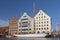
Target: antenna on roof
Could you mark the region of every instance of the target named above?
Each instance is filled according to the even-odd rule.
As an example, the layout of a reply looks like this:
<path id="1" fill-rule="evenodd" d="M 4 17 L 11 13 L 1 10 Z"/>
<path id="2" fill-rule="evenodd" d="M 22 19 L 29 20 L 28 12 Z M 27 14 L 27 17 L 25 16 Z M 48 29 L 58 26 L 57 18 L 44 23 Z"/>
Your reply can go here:
<path id="1" fill-rule="evenodd" d="M 34 6 L 36 6 L 34 1 L 33 4 L 33 16 L 35 16 L 36 12 L 36 7 Z"/>

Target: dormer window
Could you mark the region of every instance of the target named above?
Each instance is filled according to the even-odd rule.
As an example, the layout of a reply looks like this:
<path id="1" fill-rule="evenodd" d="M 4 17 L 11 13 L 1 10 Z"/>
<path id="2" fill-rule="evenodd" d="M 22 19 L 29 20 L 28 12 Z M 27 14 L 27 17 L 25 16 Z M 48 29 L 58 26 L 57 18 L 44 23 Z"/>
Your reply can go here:
<path id="1" fill-rule="evenodd" d="M 26 17 L 25 15 L 24 17 Z"/>

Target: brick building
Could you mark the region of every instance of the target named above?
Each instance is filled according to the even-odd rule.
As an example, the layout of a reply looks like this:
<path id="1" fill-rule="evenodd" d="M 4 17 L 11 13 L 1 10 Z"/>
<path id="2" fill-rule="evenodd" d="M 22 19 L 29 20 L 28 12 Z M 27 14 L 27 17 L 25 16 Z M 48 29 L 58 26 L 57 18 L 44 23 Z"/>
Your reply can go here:
<path id="1" fill-rule="evenodd" d="M 10 20 L 9 27 L 9 34 L 14 35 L 12 34 L 17 34 L 18 32 L 18 19 L 15 17 L 14 17 Z"/>

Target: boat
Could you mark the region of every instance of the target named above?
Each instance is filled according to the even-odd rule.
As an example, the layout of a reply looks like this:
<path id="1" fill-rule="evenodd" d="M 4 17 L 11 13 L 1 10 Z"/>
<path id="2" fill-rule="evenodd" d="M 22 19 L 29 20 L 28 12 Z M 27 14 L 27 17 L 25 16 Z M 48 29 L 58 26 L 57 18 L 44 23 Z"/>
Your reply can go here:
<path id="1" fill-rule="evenodd" d="M 21 35 L 15 34 L 12 36 L 16 37 L 44 37 L 48 34 L 43 33 L 41 34 L 19 34 Z"/>
<path id="2" fill-rule="evenodd" d="M 8 38 L 14 37 L 10 35 L 6 35 L 5 37 Z"/>

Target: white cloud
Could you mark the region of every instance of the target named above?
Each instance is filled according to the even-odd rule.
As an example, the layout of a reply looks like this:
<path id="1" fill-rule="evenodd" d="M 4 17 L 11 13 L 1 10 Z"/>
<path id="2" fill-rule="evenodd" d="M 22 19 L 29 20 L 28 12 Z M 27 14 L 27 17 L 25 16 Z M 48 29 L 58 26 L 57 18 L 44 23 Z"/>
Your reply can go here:
<path id="1" fill-rule="evenodd" d="M 5 20 L 0 19 L 0 26 L 8 26 L 9 24 L 9 20 L 5 21 Z"/>

